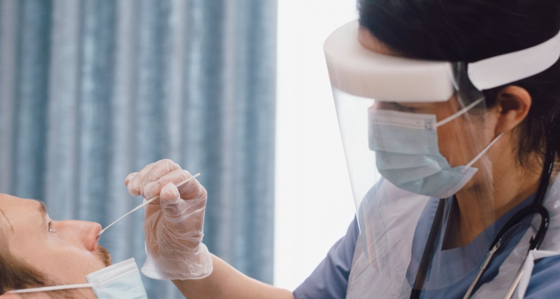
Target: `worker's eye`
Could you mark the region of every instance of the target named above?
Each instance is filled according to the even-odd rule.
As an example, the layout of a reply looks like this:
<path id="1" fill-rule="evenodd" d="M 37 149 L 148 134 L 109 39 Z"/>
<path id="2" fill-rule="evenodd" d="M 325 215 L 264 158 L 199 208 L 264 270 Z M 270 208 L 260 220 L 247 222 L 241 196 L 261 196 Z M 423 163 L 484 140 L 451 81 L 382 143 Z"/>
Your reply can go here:
<path id="1" fill-rule="evenodd" d="M 49 221 L 48 224 L 48 232 L 51 233 L 57 233 L 57 231 L 52 228 L 52 221 Z"/>
<path id="2" fill-rule="evenodd" d="M 392 103 L 396 108 L 397 106 L 397 110 L 403 112 L 413 112 L 415 111 L 415 107 L 405 106 L 398 103 Z"/>

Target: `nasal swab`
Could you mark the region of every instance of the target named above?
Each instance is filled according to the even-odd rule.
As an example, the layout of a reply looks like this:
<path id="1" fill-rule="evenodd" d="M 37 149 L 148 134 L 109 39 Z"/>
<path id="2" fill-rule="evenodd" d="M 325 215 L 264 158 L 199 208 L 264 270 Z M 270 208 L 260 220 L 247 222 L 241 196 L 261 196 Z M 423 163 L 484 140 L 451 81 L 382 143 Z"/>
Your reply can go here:
<path id="1" fill-rule="evenodd" d="M 107 226 L 102 230 L 101 230 L 97 236 L 99 236 L 102 234 L 109 228 L 130 214 L 145 206 L 158 199 L 159 199 L 159 195 L 150 199 L 136 207 L 135 208 L 119 218 Z M 198 173 L 187 179 L 176 185 L 178 189 L 180 187 L 191 180 L 201 175 Z"/>

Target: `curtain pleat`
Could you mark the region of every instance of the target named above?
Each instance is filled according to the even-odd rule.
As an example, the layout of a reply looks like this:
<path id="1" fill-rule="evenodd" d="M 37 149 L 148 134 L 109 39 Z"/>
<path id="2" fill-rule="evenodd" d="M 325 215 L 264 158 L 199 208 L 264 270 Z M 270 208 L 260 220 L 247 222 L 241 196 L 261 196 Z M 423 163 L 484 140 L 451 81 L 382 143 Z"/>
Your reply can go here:
<path id="1" fill-rule="evenodd" d="M 49 30 L 51 6 L 51 1 L 22 1 L 17 9 L 18 19 L 18 27 L 16 35 L 18 39 L 15 44 L 17 53 L 16 68 L 15 96 L 18 100 L 14 102 L 14 128 L 12 141 L 15 148 L 12 153 L 14 166 L 11 170 L 14 179 L 13 184 L 15 193 L 25 198 L 33 198 L 44 199 L 43 192 L 45 176 L 41 175 L 45 170 L 46 138 L 45 130 L 47 117 L 44 112 L 49 104 L 47 95 L 48 87 L 49 61 Z"/>
<path id="2" fill-rule="evenodd" d="M 276 1 L 205 0 L 0 0 L 0 192 L 45 201 L 52 219 L 77 219 L 98 222 L 105 226 L 143 201 L 129 196 L 124 185 L 126 175 L 162 158 L 172 158 L 190 172 L 203 174 L 199 179 L 209 192 L 204 241 L 211 251 L 251 277 L 271 283 L 273 270 L 274 162 L 276 75 Z M 142 215 L 139 211 L 108 230 L 99 241 L 112 253 L 115 262 L 134 257 L 141 264 L 145 260 Z M 183 298 L 170 282 L 144 279 L 149 298 Z"/>

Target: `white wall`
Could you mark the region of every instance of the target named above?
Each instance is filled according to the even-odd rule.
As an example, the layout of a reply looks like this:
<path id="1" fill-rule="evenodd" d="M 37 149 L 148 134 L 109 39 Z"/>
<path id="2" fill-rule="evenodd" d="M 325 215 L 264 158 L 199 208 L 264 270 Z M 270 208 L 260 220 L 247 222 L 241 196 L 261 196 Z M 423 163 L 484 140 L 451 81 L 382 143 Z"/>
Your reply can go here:
<path id="1" fill-rule="evenodd" d="M 279 0 L 278 45 L 278 83 L 276 177 L 275 285 L 293 290 L 309 275 L 325 256 L 332 245 L 346 233 L 347 228 L 354 216 L 355 210 L 346 167 L 322 45 L 327 36 L 335 29 L 345 23 L 357 18 L 356 0 Z"/>

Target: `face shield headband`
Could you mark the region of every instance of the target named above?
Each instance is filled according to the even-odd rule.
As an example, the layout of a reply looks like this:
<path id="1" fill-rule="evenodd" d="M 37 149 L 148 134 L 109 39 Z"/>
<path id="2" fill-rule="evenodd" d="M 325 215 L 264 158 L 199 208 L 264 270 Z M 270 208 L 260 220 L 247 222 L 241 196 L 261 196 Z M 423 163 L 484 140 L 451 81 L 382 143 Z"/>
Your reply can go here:
<path id="1" fill-rule="evenodd" d="M 330 35 L 324 44 L 324 49 L 331 83 L 334 88 L 354 96 L 392 102 L 441 102 L 446 101 L 453 95 L 455 83 L 452 70 L 454 63 L 450 62 L 417 60 L 379 54 L 368 50 L 361 45 L 358 39 L 359 31 L 359 24 L 357 20 L 346 24 L 339 28 Z M 532 76 L 542 72 L 552 66 L 558 59 L 560 55 L 560 33 L 547 41 L 530 48 L 490 58 L 467 64 L 468 77 L 473 86 L 480 91 L 500 86 Z"/>

